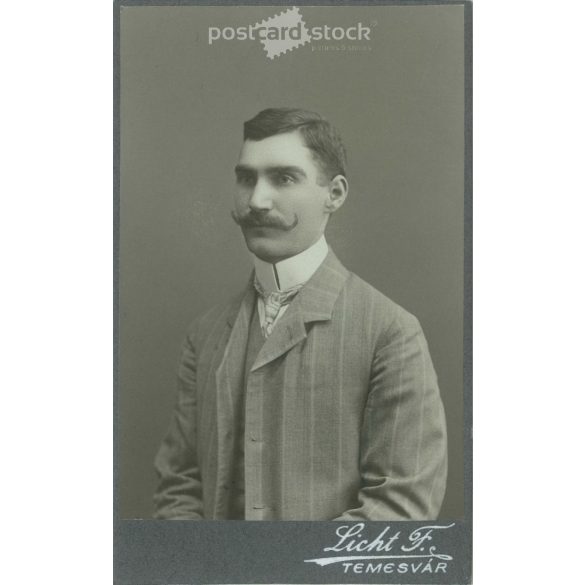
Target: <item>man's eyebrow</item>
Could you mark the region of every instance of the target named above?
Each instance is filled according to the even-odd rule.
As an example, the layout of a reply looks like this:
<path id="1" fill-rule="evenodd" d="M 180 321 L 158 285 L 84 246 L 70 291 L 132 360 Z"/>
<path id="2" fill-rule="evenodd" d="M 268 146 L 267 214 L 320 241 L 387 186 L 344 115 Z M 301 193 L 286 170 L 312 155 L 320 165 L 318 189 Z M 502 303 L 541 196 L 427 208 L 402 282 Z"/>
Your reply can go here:
<path id="1" fill-rule="evenodd" d="M 279 173 L 283 174 L 287 173 L 294 174 L 302 176 L 306 178 L 307 176 L 305 171 L 300 167 L 292 165 L 278 165 L 266 167 L 262 170 L 268 173 Z M 258 169 L 251 167 L 247 165 L 238 164 L 235 168 L 235 173 L 257 173 Z"/>
<path id="2" fill-rule="evenodd" d="M 302 168 L 295 166 L 289 165 L 284 166 L 278 166 L 268 167 L 266 170 L 271 173 L 279 173 L 284 174 L 286 173 L 299 175 L 305 177 L 307 176 L 305 172 Z"/>
<path id="3" fill-rule="evenodd" d="M 246 165 L 237 164 L 235 168 L 235 173 L 241 173 L 245 172 L 254 173 L 257 171 L 255 169 Z"/>

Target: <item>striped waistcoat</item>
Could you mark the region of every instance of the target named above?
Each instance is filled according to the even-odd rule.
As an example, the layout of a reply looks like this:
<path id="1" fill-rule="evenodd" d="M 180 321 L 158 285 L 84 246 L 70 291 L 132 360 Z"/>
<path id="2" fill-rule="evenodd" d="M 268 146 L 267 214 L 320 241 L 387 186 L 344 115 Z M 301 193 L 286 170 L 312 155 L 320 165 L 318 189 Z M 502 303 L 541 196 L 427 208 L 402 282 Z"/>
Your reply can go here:
<path id="1" fill-rule="evenodd" d="M 251 312 L 257 309 L 252 282 L 233 303 L 210 311 L 195 323 L 186 338 L 180 363 L 178 396 L 172 423 L 154 462 L 160 479 L 155 498 L 155 517 L 173 519 L 225 519 L 228 513 L 231 480 L 236 456 L 234 441 L 238 423 L 237 402 L 245 393 L 245 518 L 251 520 L 375 520 L 434 519 L 440 510 L 445 488 L 447 467 L 445 418 L 436 378 L 423 333 L 417 319 L 342 266 L 332 251 L 297 295 L 261 349 L 247 377 L 247 388 L 243 388 L 245 357 Z"/>

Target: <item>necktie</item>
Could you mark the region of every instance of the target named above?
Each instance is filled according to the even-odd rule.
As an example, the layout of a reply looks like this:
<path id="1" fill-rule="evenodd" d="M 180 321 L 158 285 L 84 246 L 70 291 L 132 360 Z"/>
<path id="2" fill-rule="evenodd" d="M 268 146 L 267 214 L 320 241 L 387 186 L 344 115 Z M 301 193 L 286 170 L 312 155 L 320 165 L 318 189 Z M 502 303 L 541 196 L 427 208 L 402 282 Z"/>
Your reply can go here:
<path id="1" fill-rule="evenodd" d="M 280 291 L 268 293 L 263 290 L 259 282 L 255 280 L 254 285 L 257 291 L 264 301 L 265 315 L 264 322 L 262 325 L 262 331 L 266 339 L 270 335 L 274 327 L 274 322 L 279 312 L 282 307 L 289 304 L 302 286 L 301 284 L 284 291 Z"/>

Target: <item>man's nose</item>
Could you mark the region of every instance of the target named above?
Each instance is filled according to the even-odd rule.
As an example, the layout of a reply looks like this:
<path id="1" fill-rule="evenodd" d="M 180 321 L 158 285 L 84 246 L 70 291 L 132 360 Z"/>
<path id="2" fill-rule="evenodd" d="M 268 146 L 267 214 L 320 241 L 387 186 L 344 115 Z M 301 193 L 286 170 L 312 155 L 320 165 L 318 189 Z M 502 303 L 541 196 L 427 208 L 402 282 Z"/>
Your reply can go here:
<path id="1" fill-rule="evenodd" d="M 272 209 L 273 204 L 272 197 L 273 195 L 270 183 L 264 179 L 259 178 L 250 197 L 248 204 L 250 208 L 256 211 L 267 210 Z"/>

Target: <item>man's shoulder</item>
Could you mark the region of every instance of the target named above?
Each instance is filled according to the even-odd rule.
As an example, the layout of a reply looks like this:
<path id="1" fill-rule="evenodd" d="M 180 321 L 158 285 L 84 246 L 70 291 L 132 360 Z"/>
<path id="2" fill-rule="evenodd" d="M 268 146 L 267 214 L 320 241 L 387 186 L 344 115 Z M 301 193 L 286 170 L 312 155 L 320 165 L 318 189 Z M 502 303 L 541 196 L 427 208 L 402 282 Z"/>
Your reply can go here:
<path id="1" fill-rule="evenodd" d="M 403 330 L 420 328 L 419 320 L 411 312 L 353 272 L 349 271 L 345 286 L 346 290 L 346 297 L 349 303 L 347 311 L 356 316 L 372 319 L 383 329 L 398 329 Z"/>
<path id="2" fill-rule="evenodd" d="M 207 339 L 214 330 L 218 331 L 225 325 L 236 315 L 246 291 L 239 291 L 228 299 L 212 305 L 198 314 L 190 323 L 187 329 L 187 335 L 191 342 L 195 345 L 203 339 Z"/>
<path id="3" fill-rule="evenodd" d="M 337 298 L 335 302 L 337 309 L 337 314 L 344 312 L 344 319 L 349 318 L 355 323 L 356 321 L 374 319 L 375 322 L 384 327 L 391 327 L 393 324 L 402 328 L 417 327 L 418 323 L 417 318 L 395 301 L 362 278 L 343 265 L 331 250 L 323 264 L 327 271 L 321 270 L 317 286 L 324 290 L 328 296 L 333 293 Z"/>

